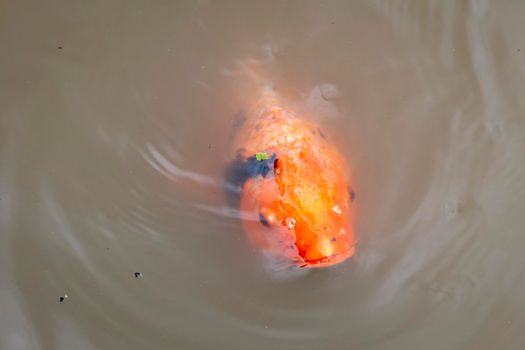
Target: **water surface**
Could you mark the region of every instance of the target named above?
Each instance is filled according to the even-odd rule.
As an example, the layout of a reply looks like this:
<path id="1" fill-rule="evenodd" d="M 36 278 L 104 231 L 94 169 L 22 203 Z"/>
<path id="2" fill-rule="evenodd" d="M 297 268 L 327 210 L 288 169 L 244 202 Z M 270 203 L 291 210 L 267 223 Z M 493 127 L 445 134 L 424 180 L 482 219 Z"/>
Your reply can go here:
<path id="1" fill-rule="evenodd" d="M 0 349 L 522 349 L 525 343 L 525 237 L 523 233 L 525 205 L 525 102 L 521 97 L 525 88 L 525 3 L 517 1 L 140 1 L 26 1 L 3 1 L 0 18 Z M 228 134 L 236 112 L 247 107 L 258 91 L 236 71 L 241 61 L 262 64 L 265 75 L 291 107 L 317 120 L 350 162 L 355 192 L 356 232 L 360 240 L 355 257 L 333 268 L 303 273 L 275 273 L 245 241 L 237 213 L 224 202 L 222 174 L 227 161 Z"/>

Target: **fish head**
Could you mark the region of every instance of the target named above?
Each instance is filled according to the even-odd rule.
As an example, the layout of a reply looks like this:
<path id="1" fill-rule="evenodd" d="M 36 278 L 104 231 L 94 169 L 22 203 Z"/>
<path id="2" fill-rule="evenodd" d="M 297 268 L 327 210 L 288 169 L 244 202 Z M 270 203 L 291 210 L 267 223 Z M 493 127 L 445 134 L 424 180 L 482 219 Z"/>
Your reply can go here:
<path id="1" fill-rule="evenodd" d="M 244 187 L 241 209 L 255 212 L 259 222 L 246 223 L 245 228 L 251 234 L 252 240 L 255 244 L 274 255 L 285 257 L 300 267 L 320 267 L 332 265 L 342 262 L 354 254 L 355 243 L 351 225 L 349 205 L 351 199 L 343 171 L 332 164 L 316 164 L 310 160 L 308 164 L 298 159 L 282 156 L 273 161 L 273 175 L 248 181 Z"/>

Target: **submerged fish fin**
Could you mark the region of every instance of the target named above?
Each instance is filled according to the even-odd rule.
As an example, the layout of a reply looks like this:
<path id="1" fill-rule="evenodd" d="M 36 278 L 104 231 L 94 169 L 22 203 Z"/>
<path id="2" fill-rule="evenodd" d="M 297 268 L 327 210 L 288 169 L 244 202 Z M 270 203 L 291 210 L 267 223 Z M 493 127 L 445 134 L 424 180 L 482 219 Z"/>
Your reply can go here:
<path id="1" fill-rule="evenodd" d="M 245 182 L 251 178 L 255 178 L 260 176 L 264 178 L 269 175 L 273 175 L 274 162 L 276 158 L 275 154 L 264 160 L 257 160 L 256 154 L 245 159 L 242 155 L 242 149 L 238 151 L 237 158 L 227 167 L 225 176 L 226 182 L 226 189 L 228 204 L 235 208 L 239 207 L 240 199 L 240 195 Z"/>
<path id="2" fill-rule="evenodd" d="M 263 252 L 262 256 L 264 260 L 264 265 L 268 267 L 270 271 L 290 274 L 294 272 L 296 274 L 301 271 L 309 271 L 303 268 L 296 262 L 286 257 L 274 254 L 268 253 Z"/>

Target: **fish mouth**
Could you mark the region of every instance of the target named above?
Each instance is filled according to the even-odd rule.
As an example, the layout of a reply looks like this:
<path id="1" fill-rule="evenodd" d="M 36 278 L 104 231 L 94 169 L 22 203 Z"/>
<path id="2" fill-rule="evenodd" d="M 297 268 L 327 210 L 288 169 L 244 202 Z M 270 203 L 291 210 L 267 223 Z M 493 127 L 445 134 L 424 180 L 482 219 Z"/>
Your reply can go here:
<path id="1" fill-rule="evenodd" d="M 334 265 L 341 263 L 349 258 L 354 255 L 355 251 L 355 247 L 352 247 L 345 252 L 333 254 L 319 259 L 313 260 L 307 260 L 301 259 L 301 261 L 296 264 L 302 268 L 319 268 L 326 267 Z"/>

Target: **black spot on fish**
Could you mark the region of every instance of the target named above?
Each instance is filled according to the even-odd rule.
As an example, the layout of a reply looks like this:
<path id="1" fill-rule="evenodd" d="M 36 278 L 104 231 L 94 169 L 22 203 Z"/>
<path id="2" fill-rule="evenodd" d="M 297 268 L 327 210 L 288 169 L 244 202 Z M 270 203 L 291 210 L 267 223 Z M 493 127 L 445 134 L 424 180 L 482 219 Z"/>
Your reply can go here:
<path id="1" fill-rule="evenodd" d="M 235 207 L 238 207 L 240 199 L 240 193 L 245 182 L 251 178 L 256 178 L 260 176 L 267 177 L 270 172 L 273 168 L 274 162 L 276 158 L 275 154 L 265 160 L 257 160 L 255 155 L 245 159 L 239 153 L 236 158 L 226 170 L 226 192 L 227 190 L 229 204 Z"/>
<path id="2" fill-rule="evenodd" d="M 322 130 L 318 128 L 317 130 L 320 136 L 325 140 L 326 140 L 326 138 L 325 134 L 321 131 Z"/>
<path id="3" fill-rule="evenodd" d="M 348 190 L 350 201 L 351 202 L 353 202 L 355 200 L 356 194 L 350 187 Z"/>
<path id="4" fill-rule="evenodd" d="M 333 242 L 334 242 L 338 239 L 336 237 L 332 237 L 331 240 Z"/>
<path id="5" fill-rule="evenodd" d="M 266 218 L 265 218 L 263 214 L 260 213 L 259 216 L 259 220 L 263 226 L 268 227 L 270 227 L 270 225 Z"/>

